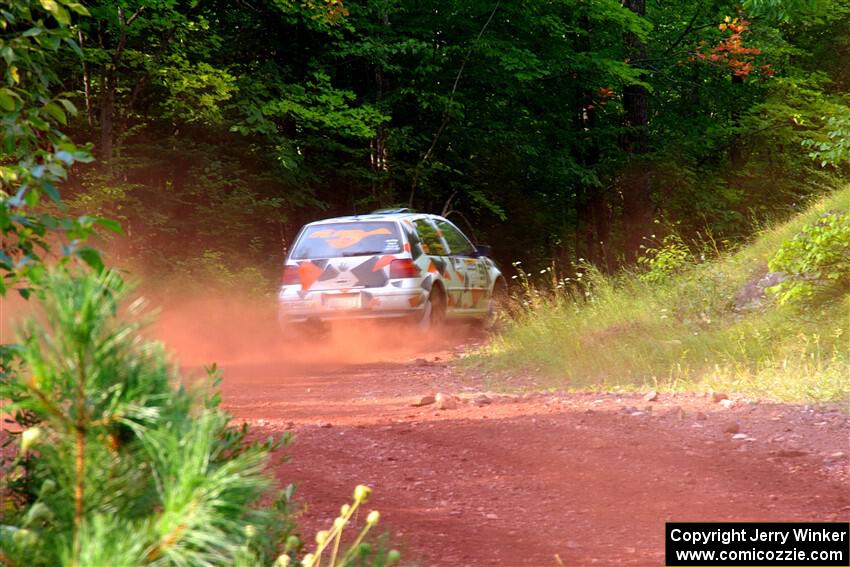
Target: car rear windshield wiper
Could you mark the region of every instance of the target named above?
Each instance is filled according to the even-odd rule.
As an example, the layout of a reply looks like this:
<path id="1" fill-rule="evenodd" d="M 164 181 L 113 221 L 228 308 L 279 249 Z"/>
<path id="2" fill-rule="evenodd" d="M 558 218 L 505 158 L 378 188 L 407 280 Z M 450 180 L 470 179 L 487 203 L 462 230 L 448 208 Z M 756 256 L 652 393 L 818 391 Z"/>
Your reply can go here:
<path id="1" fill-rule="evenodd" d="M 349 252 L 343 252 L 342 255 L 343 257 L 360 256 L 376 255 L 387 254 L 391 254 L 394 252 L 376 251 L 353 251 Z"/>

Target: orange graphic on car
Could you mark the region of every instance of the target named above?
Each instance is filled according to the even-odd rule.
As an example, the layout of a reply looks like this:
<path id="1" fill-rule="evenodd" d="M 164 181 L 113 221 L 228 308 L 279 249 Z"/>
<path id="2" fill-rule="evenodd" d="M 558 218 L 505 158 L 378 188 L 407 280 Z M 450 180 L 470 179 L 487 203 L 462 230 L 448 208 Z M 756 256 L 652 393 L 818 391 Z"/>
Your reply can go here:
<path id="1" fill-rule="evenodd" d="M 358 243 L 369 236 L 384 235 L 391 235 L 392 233 L 388 228 L 379 228 L 371 231 L 367 231 L 360 229 L 340 230 L 328 229 L 316 231 L 309 235 L 309 238 L 322 238 L 332 247 L 338 249 L 346 248 L 354 245 Z"/>

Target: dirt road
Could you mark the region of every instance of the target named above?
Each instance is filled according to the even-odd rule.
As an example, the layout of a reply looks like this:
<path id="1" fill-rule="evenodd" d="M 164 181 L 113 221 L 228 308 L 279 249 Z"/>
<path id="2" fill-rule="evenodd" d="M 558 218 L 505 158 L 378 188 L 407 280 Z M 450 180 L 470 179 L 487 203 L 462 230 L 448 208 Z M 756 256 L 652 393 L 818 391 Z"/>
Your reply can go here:
<path id="1" fill-rule="evenodd" d="M 293 461 L 273 465 L 282 483 L 295 482 L 299 500 L 308 505 L 301 519 L 305 536 L 327 526 L 358 482 L 371 485 L 376 493 L 370 505 L 382 512 L 382 524 L 405 557 L 426 565 L 453 566 L 556 566 L 558 556 L 564 565 L 663 565 L 664 521 L 751 520 L 755 521 L 850 520 L 850 489 L 848 483 L 848 441 L 850 429 L 846 412 L 736 400 L 720 404 L 701 396 L 661 394 L 655 402 L 637 395 L 598 394 L 488 395 L 491 403 L 479 407 L 468 400 L 486 389 L 484 380 L 451 364 L 458 351 L 432 350 L 424 352 L 391 352 L 347 360 L 313 355 L 293 358 L 286 364 L 242 360 L 224 367 L 223 395 L 226 407 L 238 418 L 251 422 L 261 434 L 294 432 L 296 442 L 286 450 Z M 439 411 L 435 406 L 410 407 L 420 396 L 437 392 L 459 395 L 458 408 Z"/>

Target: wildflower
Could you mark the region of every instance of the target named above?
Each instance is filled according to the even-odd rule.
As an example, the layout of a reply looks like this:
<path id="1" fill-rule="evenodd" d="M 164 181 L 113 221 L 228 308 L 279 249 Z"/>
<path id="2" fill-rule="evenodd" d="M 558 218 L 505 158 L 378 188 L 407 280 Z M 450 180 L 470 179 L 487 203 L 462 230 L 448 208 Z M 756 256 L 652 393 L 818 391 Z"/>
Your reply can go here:
<path id="1" fill-rule="evenodd" d="M 315 538 L 317 544 L 322 545 L 328 540 L 329 536 L 329 531 L 325 530 L 320 530 L 322 531 L 317 532 Z"/>
<path id="2" fill-rule="evenodd" d="M 26 529 L 16 529 L 12 536 L 12 540 L 17 546 L 24 547 L 28 547 L 34 545 L 37 541 L 37 535 L 33 531 Z"/>
<path id="3" fill-rule="evenodd" d="M 363 485 L 359 485 L 355 487 L 354 496 L 354 500 L 359 503 L 365 502 L 370 497 L 372 490 L 367 486 Z"/>
<path id="4" fill-rule="evenodd" d="M 380 513 L 376 510 L 372 510 L 368 515 L 366 519 L 367 525 L 372 526 L 378 523 L 380 517 Z"/>
<path id="5" fill-rule="evenodd" d="M 31 427 L 22 432 L 21 437 L 21 449 L 22 453 L 26 453 L 28 451 L 29 447 L 38 442 L 42 434 L 42 430 L 38 427 Z"/>
<path id="6" fill-rule="evenodd" d="M 284 550 L 288 551 L 300 548 L 301 542 L 297 536 L 291 535 L 286 539 Z"/>

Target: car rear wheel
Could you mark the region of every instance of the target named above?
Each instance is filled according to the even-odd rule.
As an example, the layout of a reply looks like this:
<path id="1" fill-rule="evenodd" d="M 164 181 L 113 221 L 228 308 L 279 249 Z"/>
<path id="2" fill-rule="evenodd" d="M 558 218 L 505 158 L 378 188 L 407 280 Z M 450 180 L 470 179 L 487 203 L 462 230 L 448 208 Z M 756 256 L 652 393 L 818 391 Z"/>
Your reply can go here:
<path id="1" fill-rule="evenodd" d="M 446 308 L 445 297 L 440 288 L 436 286 L 431 290 L 428 298 L 425 303 L 422 316 L 418 325 L 420 331 L 424 333 L 431 332 L 441 327 L 445 321 Z"/>
<path id="2" fill-rule="evenodd" d="M 504 321 L 506 304 L 509 298 L 506 284 L 504 280 L 500 278 L 495 281 L 489 304 L 488 312 L 486 316 L 481 322 L 481 327 L 486 330 L 497 330 Z"/>
<path id="3" fill-rule="evenodd" d="M 328 330 L 319 323 L 310 321 L 301 323 L 293 323 L 287 320 L 285 315 L 279 313 L 278 320 L 280 334 L 278 335 L 287 343 L 293 344 L 313 340 L 325 334 Z"/>

